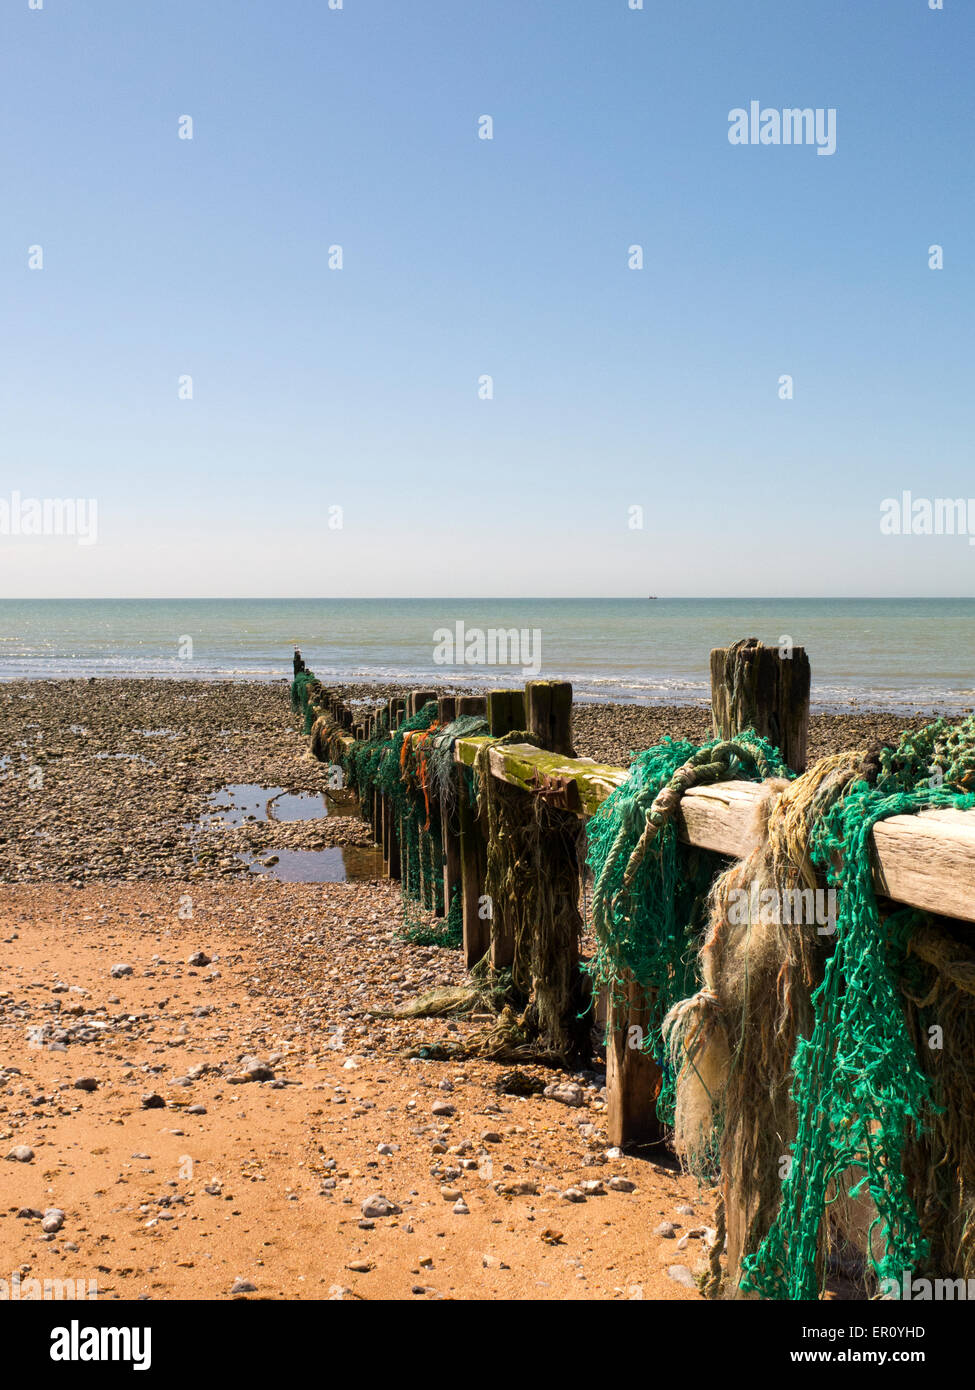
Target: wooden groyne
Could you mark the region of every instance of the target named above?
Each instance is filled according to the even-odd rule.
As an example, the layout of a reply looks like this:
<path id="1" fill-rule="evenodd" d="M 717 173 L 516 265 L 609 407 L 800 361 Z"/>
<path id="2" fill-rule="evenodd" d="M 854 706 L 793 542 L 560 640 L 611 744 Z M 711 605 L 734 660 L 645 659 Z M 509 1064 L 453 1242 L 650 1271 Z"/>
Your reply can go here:
<path id="1" fill-rule="evenodd" d="M 593 1012 L 605 1023 L 609 1140 L 616 1145 L 673 1141 L 685 1162 L 706 1176 L 720 1169 L 728 1242 L 724 1265 L 715 1253 L 709 1290 L 794 1298 L 814 1297 L 839 1220 L 876 1284 L 934 1252 L 943 1271 L 975 1276 L 975 1247 L 964 1233 L 975 1228 L 975 1117 L 968 1119 L 975 1087 L 975 957 L 966 935 L 975 907 L 975 719 L 937 722 L 899 742 L 830 756 L 805 772 L 810 681 L 803 649 L 777 651 L 749 639 L 711 653 L 713 739 L 699 746 L 669 739 L 637 755 L 629 769 L 574 755 L 569 684 L 541 681 L 476 697 L 419 690 L 362 714 L 302 670 L 292 690 L 315 756 L 346 772 L 404 898 L 445 919 L 443 941 L 461 946 L 473 979 L 490 978 L 498 1011 L 498 1051 L 571 1062 L 590 1056 Z M 760 888 L 778 902 L 835 895 L 832 918 L 736 916 L 732 904 Z M 823 1185 L 825 1172 L 850 1176 L 867 1171 L 870 1196 L 836 1204 Z M 595 954 L 580 959 L 589 896 Z M 888 1243 L 881 1259 L 868 1232 L 879 1222 Z M 946 1063 L 927 1038 L 945 1033 Z"/>
<path id="2" fill-rule="evenodd" d="M 628 777 L 628 769 L 570 755 L 572 691 L 567 683 L 534 681 L 521 690 L 496 690 L 484 696 L 442 696 L 421 689 L 364 713 L 309 677 L 306 686 L 306 723 L 315 757 L 347 767 L 351 751 L 386 730 L 393 733 L 427 706 L 435 706 L 429 729 L 405 732 L 402 744 L 434 747 L 458 717 L 481 716 L 487 726 L 482 734 L 449 738 L 456 769 L 491 778 L 583 824 Z M 870 834 L 876 893 L 902 904 L 967 922 L 975 922 L 975 811 L 934 809 L 879 821 Z M 509 904 L 494 901 L 485 912 L 485 878 L 489 847 L 471 795 L 475 780 L 458 776 L 452 794 L 430 819 L 438 840 L 432 864 L 424 855 L 414 893 L 426 908 L 445 916 L 459 900 L 463 949 L 470 968 L 488 953 L 495 968 L 511 965 L 514 945 Z M 712 653 L 713 707 L 724 724 L 718 731 L 731 737 L 744 725 L 774 731 L 789 746 L 795 772 L 803 770 L 809 695 L 808 661 L 800 648 L 785 658 L 752 642 Z M 678 831 L 683 842 L 733 859 L 743 859 L 757 844 L 756 816 L 769 791 L 761 782 L 728 781 L 689 788 L 679 802 Z M 630 1025 L 645 1025 L 644 1011 L 635 996 L 629 1009 L 612 1008 L 608 1033 L 609 1134 L 613 1142 L 633 1142 L 659 1136 L 651 1102 L 656 1085 L 654 1060 L 644 1052 L 623 1046 Z M 410 877 L 401 852 L 403 833 L 388 793 L 377 793 L 364 808 L 391 878 Z M 567 848 L 550 845 L 550 872 L 564 871 Z M 571 866 L 581 895 L 582 872 L 578 854 L 571 854 Z M 745 681 L 734 667 L 736 649 L 750 675 Z M 502 741 L 523 728 L 533 742 Z"/>

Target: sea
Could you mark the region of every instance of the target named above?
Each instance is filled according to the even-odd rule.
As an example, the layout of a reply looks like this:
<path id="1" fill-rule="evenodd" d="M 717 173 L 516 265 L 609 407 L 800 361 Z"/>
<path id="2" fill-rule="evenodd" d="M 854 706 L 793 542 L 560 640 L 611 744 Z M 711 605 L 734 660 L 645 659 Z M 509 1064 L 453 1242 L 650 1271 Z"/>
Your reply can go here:
<path id="1" fill-rule="evenodd" d="M 727 599 L 644 598 L 397 598 L 0 600 L 0 681 L 98 677 L 275 682 L 291 678 L 293 646 L 299 645 L 307 666 L 326 683 L 453 685 L 474 690 L 523 684 L 526 678 L 568 679 L 579 701 L 704 705 L 709 697 L 709 650 L 750 635 L 784 650 L 804 646 L 811 662 L 814 711 L 887 710 L 895 712 L 954 713 L 975 707 L 975 599 Z M 520 640 L 493 648 L 489 634 L 515 629 Z"/>

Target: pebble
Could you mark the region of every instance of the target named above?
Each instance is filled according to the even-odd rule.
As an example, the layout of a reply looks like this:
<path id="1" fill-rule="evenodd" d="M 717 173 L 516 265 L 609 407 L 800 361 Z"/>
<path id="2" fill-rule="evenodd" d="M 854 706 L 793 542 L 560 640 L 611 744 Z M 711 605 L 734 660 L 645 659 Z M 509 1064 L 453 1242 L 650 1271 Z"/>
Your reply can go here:
<path id="1" fill-rule="evenodd" d="M 257 1292 L 257 1286 L 252 1282 L 243 1278 L 237 1277 L 234 1281 L 230 1291 L 231 1296 L 251 1292 Z"/>
<path id="2" fill-rule="evenodd" d="M 635 1191 L 637 1185 L 630 1180 L 621 1176 L 615 1176 L 610 1178 L 607 1185 L 610 1190 L 614 1191 L 627 1193 Z"/>
<path id="3" fill-rule="evenodd" d="M 26 1145 L 17 1145 L 12 1148 L 6 1156 L 6 1160 L 24 1163 L 31 1162 L 34 1157 L 34 1153 L 33 1149 Z"/>
<path id="4" fill-rule="evenodd" d="M 569 1082 L 565 1083 L 554 1083 L 545 1087 L 543 1095 L 571 1107 L 582 1107 L 585 1103 L 585 1095 L 581 1087 L 577 1083 Z"/>
<path id="5" fill-rule="evenodd" d="M 133 974 L 133 966 L 123 963 L 117 963 L 111 967 L 110 973 L 113 978 L 121 978 Z"/>
<path id="6" fill-rule="evenodd" d="M 577 1203 L 585 1201 L 585 1195 L 579 1187 L 569 1187 L 562 1192 L 562 1198 L 568 1202 Z"/>
<path id="7" fill-rule="evenodd" d="M 207 955 L 200 949 L 187 958 L 187 966 L 203 967 L 211 963 L 211 957 Z"/>
<path id="8" fill-rule="evenodd" d="M 262 1081 L 273 1080 L 274 1074 L 272 1070 L 261 1062 L 256 1056 L 245 1056 L 239 1063 L 241 1073 L 244 1079 L 251 1081 Z M 232 1082 L 238 1078 L 231 1077 L 227 1079 Z"/>
<path id="9" fill-rule="evenodd" d="M 92 1077 L 80 1077 L 75 1080 L 73 1084 L 74 1088 L 88 1092 L 92 1092 L 96 1090 L 98 1086 L 98 1082 L 96 1078 Z"/>
<path id="10" fill-rule="evenodd" d="M 434 1116 L 451 1117 L 456 1114 L 456 1107 L 449 1103 L 442 1101 L 437 1101 L 432 1107 L 432 1113 Z"/>
<path id="11" fill-rule="evenodd" d="M 361 1205 L 362 1216 L 367 1219 L 372 1218 L 383 1217 L 400 1214 L 401 1208 L 381 1194 L 374 1194 L 363 1201 Z"/>
<path id="12" fill-rule="evenodd" d="M 46 1233 L 52 1234 L 60 1230 L 64 1223 L 65 1218 L 65 1214 L 63 1210 L 56 1208 L 49 1208 L 44 1214 L 42 1221 L 42 1230 Z"/>
<path id="13" fill-rule="evenodd" d="M 163 1108 L 167 1105 L 165 1099 L 156 1092 L 144 1094 L 141 1098 L 141 1104 L 142 1108 L 149 1109 Z"/>
<path id="14" fill-rule="evenodd" d="M 469 1209 L 463 1198 L 459 1198 L 453 1205 L 452 1209 L 455 1214 L 469 1214 Z"/>
<path id="15" fill-rule="evenodd" d="M 676 1230 L 673 1224 L 668 1222 L 661 1222 L 653 1231 L 653 1235 L 662 1238 L 673 1239 L 676 1235 Z"/>
<path id="16" fill-rule="evenodd" d="M 492 1130 L 485 1130 L 480 1135 L 480 1139 L 482 1143 L 500 1144 L 503 1138 L 499 1132 Z"/>
<path id="17" fill-rule="evenodd" d="M 690 1288 L 697 1288 L 696 1282 L 689 1268 L 683 1265 L 675 1265 L 667 1267 L 667 1276 L 677 1282 Z"/>

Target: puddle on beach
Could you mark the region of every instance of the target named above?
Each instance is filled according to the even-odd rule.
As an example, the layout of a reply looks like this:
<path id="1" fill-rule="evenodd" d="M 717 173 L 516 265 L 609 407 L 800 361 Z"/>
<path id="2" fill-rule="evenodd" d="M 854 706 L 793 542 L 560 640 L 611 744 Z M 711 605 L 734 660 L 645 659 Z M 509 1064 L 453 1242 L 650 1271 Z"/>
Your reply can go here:
<path id="1" fill-rule="evenodd" d="M 346 798 L 340 803 L 325 793 L 306 793 L 290 794 L 279 788 L 262 787 L 256 784 L 229 784 L 210 795 L 211 810 L 201 818 L 200 829 L 218 824 L 234 828 L 249 822 L 275 822 L 284 823 L 319 819 L 327 815 L 357 815 L 359 810 L 353 798 Z"/>
<path id="2" fill-rule="evenodd" d="M 254 855 L 237 855 L 253 873 L 263 875 L 280 882 L 310 883 L 376 879 L 383 877 L 383 865 L 382 850 L 373 847 L 343 846 L 314 851 L 294 849 L 266 850 Z"/>
<path id="3" fill-rule="evenodd" d="M 269 819 L 281 822 L 313 820 L 329 814 L 329 800 L 324 793 L 309 793 L 289 794 L 283 792 L 269 800 L 267 808 Z M 334 808 L 332 814 L 340 814 Z"/>
<path id="4" fill-rule="evenodd" d="M 347 795 L 338 800 L 325 793 L 288 793 L 277 787 L 263 787 L 257 784 L 229 784 L 210 795 L 210 809 L 191 830 L 202 832 L 219 825 L 234 828 L 254 822 L 290 823 L 320 819 L 328 815 L 355 816 L 359 813 L 356 798 Z M 256 853 L 236 856 L 253 872 L 281 882 L 335 882 L 381 878 L 383 874 L 382 853 L 377 847 L 334 846 L 319 850 L 266 848 Z"/>

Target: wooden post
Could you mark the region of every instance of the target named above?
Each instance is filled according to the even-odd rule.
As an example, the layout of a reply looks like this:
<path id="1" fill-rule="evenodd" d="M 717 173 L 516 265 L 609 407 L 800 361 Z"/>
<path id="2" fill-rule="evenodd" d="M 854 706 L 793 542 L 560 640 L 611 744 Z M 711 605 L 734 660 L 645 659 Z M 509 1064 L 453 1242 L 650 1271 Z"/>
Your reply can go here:
<path id="1" fill-rule="evenodd" d="M 487 715 L 491 737 L 498 738 L 525 728 L 525 691 L 504 689 L 489 692 L 487 698 Z M 490 927 L 491 963 L 495 969 L 508 967 L 513 963 L 515 940 L 513 924 L 505 917 L 504 904 L 492 901 Z"/>
<path id="2" fill-rule="evenodd" d="M 788 765 L 798 772 L 805 770 L 811 668 L 804 647 L 768 648 L 752 637 L 727 647 L 713 649 L 710 658 L 712 689 L 712 718 L 715 736 L 731 738 L 750 726 L 778 747 Z M 642 1030 L 633 1037 L 645 1035 L 647 1023 L 639 986 L 631 980 L 627 986 L 627 1002 L 610 1010 L 607 1050 L 608 1130 L 611 1144 L 655 1143 L 662 1135 L 655 1108 L 661 1078 L 658 1066 L 642 1048 L 629 1046 L 632 1028 Z"/>
<path id="3" fill-rule="evenodd" d="M 391 800 L 384 798 L 385 833 L 384 831 L 385 851 L 384 859 L 386 872 L 391 879 L 399 880 L 401 876 L 401 868 L 399 842 L 397 836 L 398 827 L 395 822 L 393 806 Z"/>
<path id="4" fill-rule="evenodd" d="M 452 766 L 449 775 L 455 794 L 452 799 L 445 794 L 440 797 L 440 817 L 443 858 L 443 909 L 445 917 L 449 915 L 454 895 L 461 893 L 461 868 L 458 823 L 456 802 L 457 769 Z M 438 721 L 443 727 L 456 717 L 456 696 L 440 696 Z"/>
<path id="5" fill-rule="evenodd" d="M 418 901 L 425 907 L 431 907 L 433 902 L 432 889 L 423 861 L 422 844 L 421 840 L 419 859 L 418 883 L 413 884 L 410 877 L 408 864 L 401 864 L 401 868 L 405 890 L 419 894 Z M 438 699 L 437 691 L 421 690 L 414 690 L 407 695 L 405 711 L 407 718 L 412 718 L 427 704 Z"/>
<path id="6" fill-rule="evenodd" d="M 418 690 L 410 692 L 407 701 L 407 717 L 413 718 L 422 708 L 425 704 L 436 701 L 438 697 L 436 691 Z"/>
<path id="7" fill-rule="evenodd" d="M 490 919 L 481 917 L 480 912 L 486 861 L 485 843 L 467 789 L 467 776 L 457 767 L 457 821 L 463 925 L 463 946 L 466 968 L 470 968 L 484 957 L 490 946 Z M 487 696 L 457 696 L 455 711 L 456 717 L 487 716 Z"/>
<path id="8" fill-rule="evenodd" d="M 456 696 L 455 717 L 477 715 L 486 716 L 487 708 L 487 696 Z"/>
<path id="9" fill-rule="evenodd" d="M 578 950 L 583 924 L 579 909 L 580 867 L 578 849 L 578 822 L 572 812 L 549 806 L 541 823 L 544 827 L 538 838 L 536 871 L 552 885 L 556 912 L 560 920 L 574 925 L 570 938 L 565 943 L 564 965 L 575 984 L 566 1007 L 561 980 L 534 976 L 534 990 L 541 1017 L 551 1017 L 560 1007 L 563 1013 L 558 1034 L 549 1040 L 553 1047 L 567 1046 L 586 1052 L 589 1027 L 587 1005 L 578 968 Z M 526 731 L 537 741 L 540 748 L 567 757 L 575 757 L 572 742 L 572 685 L 567 682 L 533 681 L 525 686 Z M 533 933 L 537 924 L 531 923 Z"/>
<path id="10" fill-rule="evenodd" d="M 539 742 L 539 746 L 549 751 L 569 757 L 575 757 L 572 741 L 572 686 L 570 682 L 530 681 L 525 686 L 525 706 L 526 728 Z"/>
<path id="11" fill-rule="evenodd" d="M 729 738 L 749 727 L 770 740 L 779 750 L 788 766 L 797 772 L 805 771 L 810 691 L 810 664 L 804 648 L 788 644 L 776 648 L 763 646 L 757 638 L 747 638 L 728 647 L 711 650 L 712 720 L 716 737 Z"/>
<path id="12" fill-rule="evenodd" d="M 521 690 L 511 690 L 506 689 L 490 691 L 487 696 L 487 716 L 491 738 L 499 738 L 511 732 L 525 728 L 525 692 Z"/>
<path id="13" fill-rule="evenodd" d="M 663 1137 L 663 1130 L 656 1116 L 656 1103 L 662 1080 L 660 1069 L 654 1059 L 640 1047 L 650 1027 L 642 987 L 632 980 L 628 983 L 625 1001 L 610 1007 L 608 1037 L 606 1048 L 607 1130 L 609 1143 L 614 1146 L 635 1145 L 659 1142 Z"/>
<path id="14" fill-rule="evenodd" d="M 491 919 L 481 916 L 481 903 L 486 865 L 486 852 L 484 839 L 477 821 L 469 793 L 467 775 L 458 767 L 457 807 L 463 920 L 463 946 L 466 968 L 470 968 L 483 958 L 491 943 Z"/>
<path id="15" fill-rule="evenodd" d="M 811 681 L 810 664 L 804 648 L 787 643 L 774 648 L 764 646 L 757 638 L 751 637 L 725 648 L 712 649 L 710 656 L 712 695 L 712 721 L 715 734 L 728 739 L 750 726 L 778 748 L 786 764 L 799 774 L 805 770 Z M 748 1216 L 740 1200 L 740 1174 L 723 1173 L 722 1181 L 728 1238 L 728 1270 L 737 1270 Z"/>
<path id="16" fill-rule="evenodd" d="M 387 869 L 388 876 L 394 880 L 400 880 L 402 871 L 399 837 L 399 822 L 390 798 L 384 798 L 384 813 L 386 825 L 385 840 L 388 848 Z M 406 701 L 405 697 L 391 697 L 389 701 L 390 731 L 395 731 L 401 724 L 405 715 Z"/>

